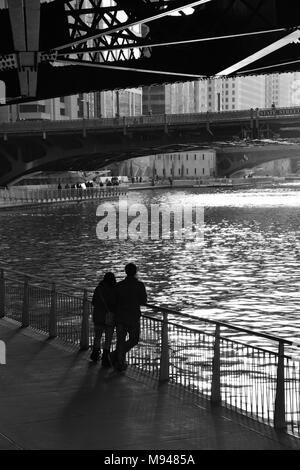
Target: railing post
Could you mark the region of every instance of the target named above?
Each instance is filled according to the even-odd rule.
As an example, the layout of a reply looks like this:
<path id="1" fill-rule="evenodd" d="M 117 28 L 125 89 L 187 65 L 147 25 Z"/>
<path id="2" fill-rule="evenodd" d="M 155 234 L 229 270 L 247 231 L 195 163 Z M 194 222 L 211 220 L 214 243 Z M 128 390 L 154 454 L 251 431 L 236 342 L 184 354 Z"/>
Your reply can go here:
<path id="1" fill-rule="evenodd" d="M 159 382 L 168 382 L 169 380 L 169 350 L 168 327 L 168 313 L 164 312 L 163 315 L 163 319 L 161 335 L 161 348 L 160 367 Z"/>
<path id="2" fill-rule="evenodd" d="M 29 326 L 29 281 L 28 277 L 25 277 L 24 282 L 23 302 L 22 313 L 22 327 L 25 328 Z"/>
<path id="3" fill-rule="evenodd" d="M 0 274 L 0 318 L 3 318 L 5 315 L 5 276 L 4 271 L 5 270 L 1 269 Z"/>
<path id="4" fill-rule="evenodd" d="M 52 284 L 51 295 L 51 304 L 50 308 L 49 325 L 49 338 L 53 338 L 57 337 L 57 298 L 56 287 L 55 283 Z"/>
<path id="5" fill-rule="evenodd" d="M 216 323 L 215 336 L 214 349 L 214 353 L 212 367 L 212 372 L 211 395 L 211 403 L 216 404 L 221 404 L 221 379 L 220 374 L 221 370 L 220 359 L 220 325 Z"/>
<path id="6" fill-rule="evenodd" d="M 86 289 L 84 290 L 83 299 L 83 307 L 82 318 L 81 331 L 80 348 L 81 350 L 85 350 L 89 349 L 89 311 L 88 294 Z"/>
<path id="7" fill-rule="evenodd" d="M 275 429 L 282 430 L 286 429 L 285 410 L 285 377 L 284 354 L 284 341 L 279 341 L 278 355 L 277 374 L 276 396 L 275 399 L 274 422 Z"/>

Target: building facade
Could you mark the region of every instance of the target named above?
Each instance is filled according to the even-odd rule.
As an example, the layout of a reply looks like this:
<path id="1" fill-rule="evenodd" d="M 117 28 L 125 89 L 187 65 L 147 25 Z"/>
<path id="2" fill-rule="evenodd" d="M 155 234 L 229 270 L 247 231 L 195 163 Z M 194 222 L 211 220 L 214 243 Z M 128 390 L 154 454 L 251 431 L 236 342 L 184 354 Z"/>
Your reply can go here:
<path id="1" fill-rule="evenodd" d="M 95 117 L 109 118 L 119 116 L 138 116 L 142 114 L 142 88 L 133 88 L 135 89 L 116 90 L 112 91 L 98 92 L 94 93 L 94 113 Z"/>
<path id="2" fill-rule="evenodd" d="M 207 100 L 207 107 L 208 111 L 217 112 L 241 110 L 255 108 L 265 108 L 265 76 L 252 76 L 250 77 L 224 78 L 220 78 L 212 80 L 208 80 L 207 85 L 208 89 Z"/>
<path id="3" fill-rule="evenodd" d="M 153 176 L 156 176 L 160 178 L 167 178 L 171 177 L 177 179 L 189 179 L 215 177 L 216 175 L 216 154 L 215 150 L 208 149 L 199 150 L 190 152 L 183 152 L 155 155 L 153 158 Z"/>
<path id="4" fill-rule="evenodd" d="M 109 168 L 114 176 L 126 176 L 129 178 L 158 178 L 162 179 L 171 177 L 174 179 L 193 179 L 215 177 L 217 173 L 216 160 L 216 151 L 212 149 L 204 149 L 191 152 L 179 152 L 167 154 L 161 154 L 135 158 L 120 163 L 112 164 Z"/>
<path id="5" fill-rule="evenodd" d="M 143 87 L 143 115 L 156 114 L 176 114 L 202 112 L 207 112 L 207 80 L 199 80 L 188 82 L 160 85 L 152 85 L 147 87 Z"/>
<path id="6" fill-rule="evenodd" d="M 293 93 L 294 74 L 290 73 L 283 74 L 277 74 L 267 75 L 265 78 L 265 107 L 268 108 L 272 107 L 274 105 L 277 107 L 288 107 L 292 105 Z"/>

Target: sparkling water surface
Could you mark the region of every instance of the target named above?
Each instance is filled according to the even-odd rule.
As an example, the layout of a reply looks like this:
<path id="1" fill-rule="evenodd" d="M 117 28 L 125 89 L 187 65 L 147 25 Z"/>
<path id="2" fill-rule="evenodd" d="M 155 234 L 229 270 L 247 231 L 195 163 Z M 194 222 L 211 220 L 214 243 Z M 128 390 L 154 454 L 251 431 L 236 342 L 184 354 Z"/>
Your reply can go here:
<path id="1" fill-rule="evenodd" d="M 139 202 L 149 207 L 153 203 L 184 204 L 201 204 L 204 209 L 204 240 L 150 240 L 145 241 L 121 240 L 99 240 L 95 232 L 99 219 L 96 215 L 98 203 L 93 202 L 14 209 L 0 212 L 0 222 L 1 262 L 10 268 L 45 277 L 58 283 L 68 282 L 75 286 L 94 288 L 99 277 L 107 271 L 113 271 L 119 280 L 124 276 L 124 264 L 133 260 L 139 267 L 139 277 L 145 282 L 151 303 L 161 304 L 200 317 L 221 320 L 300 342 L 300 184 L 284 184 L 270 189 L 259 189 L 206 191 L 202 189 L 133 191 L 128 194 L 128 203 Z M 197 320 L 187 320 L 188 324 L 197 325 Z"/>

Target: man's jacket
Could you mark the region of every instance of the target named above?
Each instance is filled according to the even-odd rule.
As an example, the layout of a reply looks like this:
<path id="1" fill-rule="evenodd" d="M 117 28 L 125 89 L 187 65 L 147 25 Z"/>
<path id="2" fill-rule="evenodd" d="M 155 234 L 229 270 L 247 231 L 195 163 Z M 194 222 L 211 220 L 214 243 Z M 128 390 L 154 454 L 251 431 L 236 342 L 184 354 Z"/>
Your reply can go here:
<path id="1" fill-rule="evenodd" d="M 117 323 L 125 324 L 130 326 L 135 324 L 139 321 L 141 314 L 140 306 L 147 304 L 147 295 L 145 287 L 143 283 L 132 276 L 127 276 L 124 280 L 118 283 L 116 287 L 116 292 L 117 308 L 116 319 Z"/>

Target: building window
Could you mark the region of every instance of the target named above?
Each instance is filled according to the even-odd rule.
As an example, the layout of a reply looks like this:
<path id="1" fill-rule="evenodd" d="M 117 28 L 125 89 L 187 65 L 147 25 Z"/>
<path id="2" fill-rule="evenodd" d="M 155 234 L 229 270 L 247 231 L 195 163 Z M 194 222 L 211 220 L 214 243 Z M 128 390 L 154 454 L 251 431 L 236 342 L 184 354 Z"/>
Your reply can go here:
<path id="1" fill-rule="evenodd" d="M 205 169 L 203 167 L 203 176 L 205 173 Z"/>
<path id="2" fill-rule="evenodd" d="M 190 159 L 189 158 L 188 154 L 187 156 L 186 154 L 186 160 Z"/>
<path id="3" fill-rule="evenodd" d="M 65 109 L 63 108 L 60 109 L 60 114 L 61 116 L 65 116 L 66 112 L 65 114 Z"/>
<path id="4" fill-rule="evenodd" d="M 60 103 L 64 103 L 65 98 L 64 97 L 60 97 Z"/>
<path id="5" fill-rule="evenodd" d="M 197 171 L 196 167 L 194 171 L 195 175 L 197 175 Z"/>
<path id="6" fill-rule="evenodd" d="M 188 176 L 188 168 L 186 168 L 186 173 Z"/>
<path id="7" fill-rule="evenodd" d="M 45 105 L 37 104 L 24 104 L 19 106 L 19 111 L 22 113 L 40 113 L 45 112 Z"/>
<path id="8" fill-rule="evenodd" d="M 205 155 L 203 153 L 203 161 L 205 159 Z"/>
<path id="9" fill-rule="evenodd" d="M 178 173 L 180 176 L 181 172 L 180 168 L 179 167 Z"/>
<path id="10" fill-rule="evenodd" d="M 197 159 L 197 155 L 195 153 L 194 158 L 195 161 Z"/>

